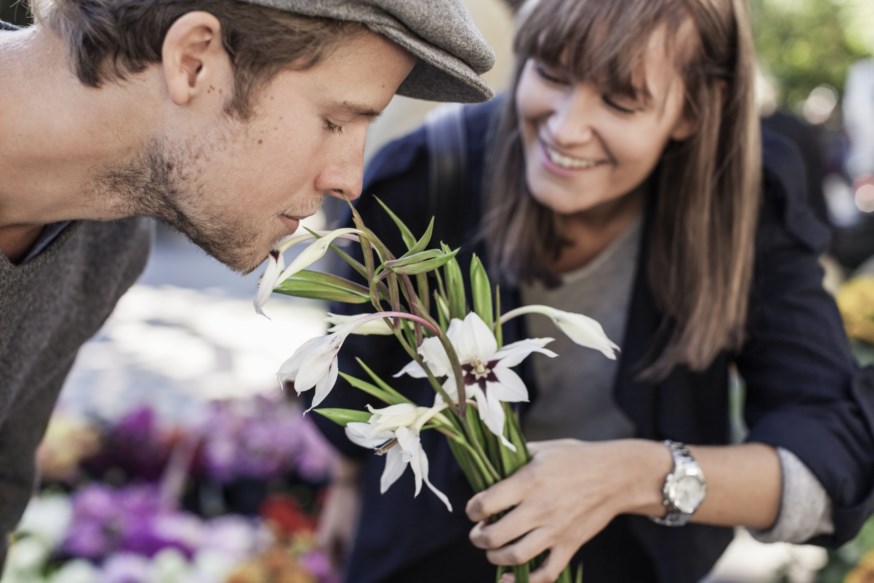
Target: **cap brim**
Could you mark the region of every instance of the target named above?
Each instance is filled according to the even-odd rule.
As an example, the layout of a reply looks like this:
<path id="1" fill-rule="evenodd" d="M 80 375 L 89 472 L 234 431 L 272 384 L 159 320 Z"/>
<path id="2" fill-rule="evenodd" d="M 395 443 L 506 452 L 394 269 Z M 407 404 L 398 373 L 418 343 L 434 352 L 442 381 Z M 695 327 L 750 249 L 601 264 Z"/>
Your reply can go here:
<path id="1" fill-rule="evenodd" d="M 494 96 L 494 91 L 484 82 L 482 78 L 465 63 L 451 54 L 411 36 L 403 31 L 390 27 L 370 24 L 369 28 L 388 38 L 411 53 L 418 61 L 408 76 L 398 89 L 398 94 L 414 98 L 437 101 L 470 103 L 487 101 Z"/>

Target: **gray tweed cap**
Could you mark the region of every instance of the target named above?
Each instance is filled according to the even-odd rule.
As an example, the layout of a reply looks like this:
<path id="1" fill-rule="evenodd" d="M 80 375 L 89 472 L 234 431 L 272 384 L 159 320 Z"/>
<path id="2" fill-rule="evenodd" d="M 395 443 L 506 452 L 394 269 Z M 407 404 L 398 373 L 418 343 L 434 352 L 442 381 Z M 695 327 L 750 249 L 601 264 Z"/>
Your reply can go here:
<path id="1" fill-rule="evenodd" d="M 494 94 L 479 75 L 489 70 L 494 64 L 494 54 L 477 29 L 461 0 L 242 0 L 250 3 L 292 12 L 307 16 L 322 17 L 362 23 L 372 30 L 390 39 L 413 54 L 419 60 L 399 89 L 399 94 L 417 98 L 438 101 L 472 102 L 485 101 Z"/>

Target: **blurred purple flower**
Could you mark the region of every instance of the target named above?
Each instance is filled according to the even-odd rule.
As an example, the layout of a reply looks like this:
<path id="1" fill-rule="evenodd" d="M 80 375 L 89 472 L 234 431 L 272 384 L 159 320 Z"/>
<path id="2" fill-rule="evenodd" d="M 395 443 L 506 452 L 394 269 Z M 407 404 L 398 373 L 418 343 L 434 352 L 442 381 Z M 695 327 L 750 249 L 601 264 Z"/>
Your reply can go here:
<path id="1" fill-rule="evenodd" d="M 214 405 L 213 414 L 203 428 L 204 439 L 196 463 L 197 473 L 222 483 L 227 483 L 243 478 L 266 479 L 278 477 L 296 471 L 302 478 L 317 481 L 324 480 L 328 474 L 331 451 L 306 419 L 302 418 L 298 409 L 283 401 L 260 396 L 249 400 L 220 402 Z"/>
<path id="2" fill-rule="evenodd" d="M 108 557 L 103 566 L 103 576 L 101 580 L 102 583 L 147 583 L 149 570 L 149 562 L 147 558 L 131 553 L 119 552 Z"/>
<path id="3" fill-rule="evenodd" d="M 326 554 L 317 550 L 313 550 L 302 555 L 300 559 L 302 566 L 320 583 L 339 583 L 340 579 L 333 568 L 331 563 Z"/>

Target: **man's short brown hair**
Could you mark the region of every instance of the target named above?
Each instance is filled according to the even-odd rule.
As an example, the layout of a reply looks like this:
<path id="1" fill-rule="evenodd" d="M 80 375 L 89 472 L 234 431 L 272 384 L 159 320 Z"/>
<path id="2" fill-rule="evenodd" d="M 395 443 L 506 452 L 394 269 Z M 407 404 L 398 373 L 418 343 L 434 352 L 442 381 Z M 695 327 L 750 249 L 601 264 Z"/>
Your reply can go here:
<path id="1" fill-rule="evenodd" d="M 367 29 L 361 24 L 322 18 L 313 18 L 232 0 L 32 0 L 34 14 L 37 20 L 63 37 L 68 47 L 73 70 L 82 83 L 96 88 L 106 81 L 123 81 L 128 75 L 142 72 L 151 64 L 160 62 L 164 38 L 171 25 L 184 13 L 200 10 L 213 14 L 221 22 L 222 44 L 230 57 L 235 73 L 235 91 L 228 104 L 228 112 L 244 118 L 251 113 L 253 93 L 285 68 L 305 69 L 319 63 L 341 39 L 356 35 Z"/>

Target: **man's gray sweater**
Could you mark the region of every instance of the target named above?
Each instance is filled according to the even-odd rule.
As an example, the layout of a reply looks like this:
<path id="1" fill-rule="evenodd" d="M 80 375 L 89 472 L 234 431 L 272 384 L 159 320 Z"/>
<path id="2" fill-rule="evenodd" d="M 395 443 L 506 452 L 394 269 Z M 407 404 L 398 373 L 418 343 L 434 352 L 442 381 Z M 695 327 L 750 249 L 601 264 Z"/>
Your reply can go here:
<path id="1" fill-rule="evenodd" d="M 142 218 L 109 222 L 75 222 L 69 225 L 49 246 L 33 259 L 20 265 L 14 265 L 0 252 L 0 572 L 6 550 L 7 534 L 15 527 L 34 488 L 35 478 L 34 455 L 65 379 L 82 344 L 98 331 L 122 295 L 134 282 L 144 268 L 149 251 L 151 226 Z"/>

